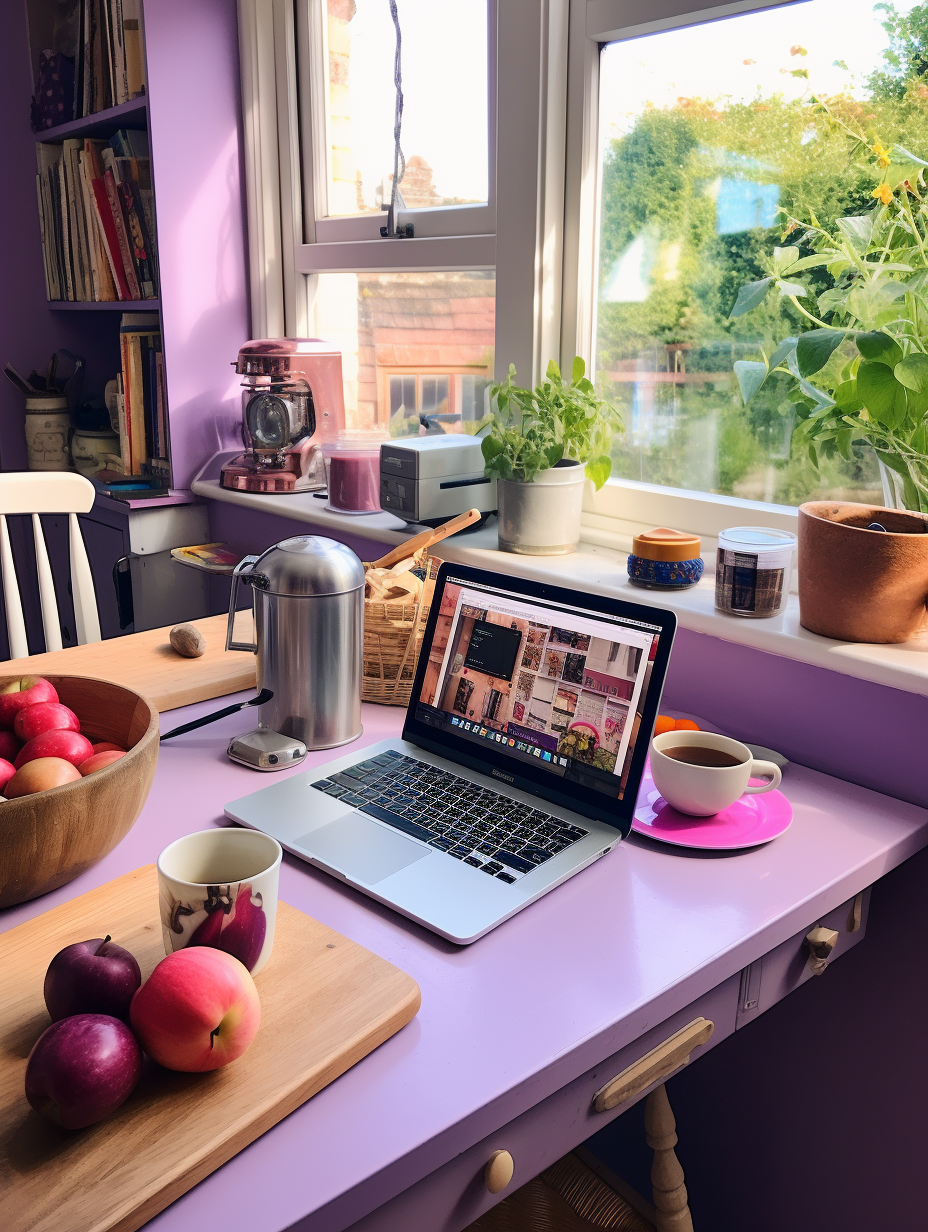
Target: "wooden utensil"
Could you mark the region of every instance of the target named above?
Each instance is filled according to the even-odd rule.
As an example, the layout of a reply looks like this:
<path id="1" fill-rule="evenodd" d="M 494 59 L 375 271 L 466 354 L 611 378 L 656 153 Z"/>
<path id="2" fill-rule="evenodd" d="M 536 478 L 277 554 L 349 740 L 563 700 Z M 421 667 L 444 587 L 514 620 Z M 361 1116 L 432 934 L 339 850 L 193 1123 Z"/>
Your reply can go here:
<path id="1" fill-rule="evenodd" d="M 372 563 L 371 568 L 388 568 L 421 550 L 428 548 L 479 520 L 482 515 L 479 510 L 473 508 L 439 527 L 419 534 L 388 552 L 385 556 Z"/>
<path id="2" fill-rule="evenodd" d="M 97 935 L 103 926 L 138 959 L 144 979 L 164 956 L 155 865 L 148 864 L 0 935 L 0 1167 L 0 1204 L 4 1232 L 132 1232 L 393 1035 L 417 1013 L 421 997 L 415 981 L 400 969 L 285 903 L 279 902 L 273 956 L 255 980 L 263 1014 L 258 1034 L 245 1055 L 228 1067 L 206 1074 L 177 1073 L 149 1066 L 134 1094 L 111 1117 L 81 1132 L 63 1131 L 30 1109 L 22 1090 L 28 1052 L 50 1022 L 43 1001 L 43 976 L 50 960 L 64 945 Z"/>

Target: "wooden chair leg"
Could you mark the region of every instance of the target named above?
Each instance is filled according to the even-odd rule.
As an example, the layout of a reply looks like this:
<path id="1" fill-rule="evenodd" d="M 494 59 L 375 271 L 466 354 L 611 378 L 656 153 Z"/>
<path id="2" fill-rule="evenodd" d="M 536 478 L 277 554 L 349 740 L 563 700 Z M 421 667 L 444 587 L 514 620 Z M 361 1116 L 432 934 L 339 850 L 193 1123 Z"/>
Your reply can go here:
<path id="1" fill-rule="evenodd" d="M 675 1122 L 664 1085 L 660 1085 L 648 1095 L 645 1106 L 645 1123 L 646 1141 L 654 1152 L 651 1174 L 657 1232 L 694 1232 L 682 1169 L 673 1150 L 678 1141 Z"/>

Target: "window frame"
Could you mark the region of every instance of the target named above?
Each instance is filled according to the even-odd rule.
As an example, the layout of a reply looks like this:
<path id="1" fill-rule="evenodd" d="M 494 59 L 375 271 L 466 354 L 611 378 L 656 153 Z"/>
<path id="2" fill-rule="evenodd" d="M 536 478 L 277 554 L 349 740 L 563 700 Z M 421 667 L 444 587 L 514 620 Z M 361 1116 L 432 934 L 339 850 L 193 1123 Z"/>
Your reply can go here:
<path id="1" fill-rule="evenodd" d="M 380 238 L 384 216 L 317 219 L 304 212 L 306 176 L 319 178 L 319 115 L 323 113 L 327 74 L 311 72 L 311 53 L 320 56 L 323 0 L 238 0 L 241 60 L 252 327 L 254 336 L 306 336 L 310 331 L 313 274 L 325 272 L 393 272 L 495 270 L 496 285 L 495 377 L 504 376 L 511 361 L 526 382 L 541 378 L 541 354 L 558 354 L 560 334 L 560 291 L 568 20 L 569 0 L 488 0 L 489 25 L 490 181 L 494 202 L 488 207 L 450 207 L 401 213 L 416 225 L 415 239 Z M 470 226 L 489 225 L 492 208 L 495 225 L 489 232 L 460 233 Z M 497 74 L 498 62 L 507 65 L 505 74 Z"/>

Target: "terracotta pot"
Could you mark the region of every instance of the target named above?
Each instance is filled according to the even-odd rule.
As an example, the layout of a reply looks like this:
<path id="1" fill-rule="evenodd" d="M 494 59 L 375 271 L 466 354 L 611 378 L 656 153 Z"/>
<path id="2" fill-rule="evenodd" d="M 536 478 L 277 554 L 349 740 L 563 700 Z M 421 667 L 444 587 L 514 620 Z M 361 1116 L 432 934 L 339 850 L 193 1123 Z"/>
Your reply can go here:
<path id="1" fill-rule="evenodd" d="M 801 625 L 817 634 L 842 640 L 871 643 L 896 643 L 908 640 L 928 623 L 928 515 L 849 502 L 810 502 L 800 506 L 798 536 L 798 582 Z M 881 523 L 887 533 L 866 529 L 871 522 Z"/>

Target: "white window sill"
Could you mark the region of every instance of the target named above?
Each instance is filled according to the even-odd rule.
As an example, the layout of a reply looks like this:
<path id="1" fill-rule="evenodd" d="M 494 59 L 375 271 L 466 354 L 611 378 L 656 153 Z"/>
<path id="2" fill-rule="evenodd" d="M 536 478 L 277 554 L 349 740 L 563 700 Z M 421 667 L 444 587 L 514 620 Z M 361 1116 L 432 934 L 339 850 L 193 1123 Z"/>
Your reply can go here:
<path id="1" fill-rule="evenodd" d="M 626 574 L 626 551 L 610 544 L 621 544 L 624 536 L 602 528 L 602 518 L 599 527 L 584 526 L 584 539 L 576 553 L 559 557 L 531 557 L 497 551 L 495 522 L 474 533 L 456 536 L 440 544 L 439 555 L 446 560 L 488 568 L 494 571 L 612 595 L 633 602 L 674 610 L 682 628 L 904 691 L 928 696 L 928 634 L 901 645 L 877 645 L 839 642 L 816 635 L 800 627 L 797 597 L 791 594 L 786 610 L 775 618 L 755 619 L 730 616 L 715 611 L 711 553 L 705 552 L 707 575 L 697 587 L 680 592 L 649 591 L 629 584 Z M 220 488 L 216 480 L 197 480 L 192 487 L 197 496 L 243 506 L 319 527 L 396 546 L 411 536 L 404 523 L 387 512 L 353 517 L 331 512 L 310 494 L 279 496 L 233 492 Z"/>

